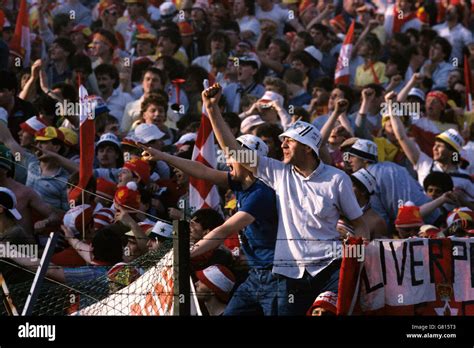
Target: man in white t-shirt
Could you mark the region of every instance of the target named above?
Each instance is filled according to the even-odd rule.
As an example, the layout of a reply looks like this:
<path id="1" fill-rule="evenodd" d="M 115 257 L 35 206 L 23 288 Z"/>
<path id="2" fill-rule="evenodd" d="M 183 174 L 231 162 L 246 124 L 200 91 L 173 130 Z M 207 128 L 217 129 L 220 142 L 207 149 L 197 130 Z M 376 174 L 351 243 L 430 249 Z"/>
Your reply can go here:
<path id="1" fill-rule="evenodd" d="M 319 150 L 322 140 L 320 133 L 313 125 L 298 120 L 281 135 L 284 158 L 283 162 L 266 157 L 246 156 L 255 160 L 251 163 L 246 163 L 244 158 L 234 158 L 240 163 L 266 184 L 275 190 L 277 198 L 278 227 L 274 261 L 272 271 L 275 284 L 275 298 L 278 308 L 277 315 L 303 315 L 308 309 L 317 295 L 325 291 L 337 293 L 340 263 L 335 246 L 340 245 L 339 234 L 336 229 L 337 222 L 341 214 L 350 220 L 354 227 L 357 235 L 368 238 L 368 232 L 362 216 L 362 211 L 355 197 L 349 176 L 340 170 L 325 164 L 319 158 Z M 204 104 L 215 105 L 207 109 L 217 140 L 223 149 L 228 150 L 228 154 L 243 152 L 222 117 L 216 103 L 221 92 L 219 87 L 213 86 L 203 92 Z M 213 97 L 208 97 L 213 92 L 218 93 Z M 340 113 L 344 107 L 339 105 Z"/>
<path id="2" fill-rule="evenodd" d="M 265 20 L 270 20 L 277 24 L 277 36 L 280 37 L 283 35 L 284 24 L 288 23 L 295 29 L 299 32 L 305 30 L 299 21 L 298 21 L 296 13 L 293 13 L 286 9 L 281 8 L 279 5 L 273 3 L 273 0 L 256 0 L 257 5 L 255 13 L 255 17 L 260 21 Z"/>

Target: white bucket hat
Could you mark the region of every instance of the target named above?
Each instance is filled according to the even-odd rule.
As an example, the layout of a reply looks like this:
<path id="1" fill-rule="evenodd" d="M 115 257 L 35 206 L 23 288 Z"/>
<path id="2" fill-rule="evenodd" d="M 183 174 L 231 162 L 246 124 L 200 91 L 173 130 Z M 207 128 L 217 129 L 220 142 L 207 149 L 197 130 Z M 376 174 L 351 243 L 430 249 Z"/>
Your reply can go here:
<path id="1" fill-rule="evenodd" d="M 291 138 L 303 144 L 308 146 L 314 150 L 319 157 L 319 148 L 321 144 L 322 140 L 321 134 L 315 126 L 309 123 L 302 121 L 296 121 L 283 133 L 279 135 L 280 141 L 285 137 Z"/>
<path id="2" fill-rule="evenodd" d="M 261 156 L 267 156 L 269 150 L 267 144 L 262 140 L 258 137 L 250 134 L 246 134 L 237 138 L 236 140 L 249 149 L 257 151 L 258 155 Z"/>

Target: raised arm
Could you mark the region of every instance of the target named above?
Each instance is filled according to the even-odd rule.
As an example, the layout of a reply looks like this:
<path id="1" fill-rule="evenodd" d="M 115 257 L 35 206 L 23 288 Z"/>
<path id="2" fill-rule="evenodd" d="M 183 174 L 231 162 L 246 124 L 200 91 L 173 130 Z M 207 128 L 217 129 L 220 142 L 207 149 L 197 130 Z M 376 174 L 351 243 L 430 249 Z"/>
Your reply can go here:
<path id="1" fill-rule="evenodd" d="M 397 97 L 397 102 L 401 102 L 405 101 L 407 97 L 410 90 L 414 87 L 418 85 L 422 81 L 424 77 L 421 73 L 414 73 L 410 79 L 399 93 Z"/>
<path id="2" fill-rule="evenodd" d="M 395 135 L 405 154 L 412 164 L 415 165 L 418 161 L 420 155 L 420 151 L 417 147 L 414 141 L 407 136 L 405 128 L 401 121 L 399 117 L 393 114 L 393 107 L 392 103 L 396 100 L 396 92 L 390 92 L 385 96 L 385 100 L 387 105 L 391 123 Z"/>
<path id="3" fill-rule="evenodd" d="M 324 125 L 321 130 L 322 141 L 321 144 L 326 144 L 329 138 L 331 132 L 334 127 L 336 122 L 341 115 L 345 112 L 348 106 L 348 101 L 345 99 L 338 99 L 336 102 L 335 108 L 334 110 Z"/>
<path id="4" fill-rule="evenodd" d="M 181 158 L 149 147 L 143 147 L 144 151 L 142 155 L 145 160 L 154 161 L 162 160 L 166 162 L 170 165 L 177 168 L 193 177 L 210 181 L 215 184 L 222 187 L 228 187 L 227 172 L 213 169 L 199 162 Z"/>

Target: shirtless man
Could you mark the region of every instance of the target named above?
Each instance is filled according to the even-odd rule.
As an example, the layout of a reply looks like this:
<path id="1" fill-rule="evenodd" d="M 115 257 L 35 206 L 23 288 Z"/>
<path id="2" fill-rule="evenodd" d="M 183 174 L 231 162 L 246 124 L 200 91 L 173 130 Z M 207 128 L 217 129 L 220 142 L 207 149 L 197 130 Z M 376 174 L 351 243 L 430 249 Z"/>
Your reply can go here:
<path id="1" fill-rule="evenodd" d="M 18 222 L 29 235 L 33 235 L 33 228 L 36 230 L 42 230 L 48 225 L 60 220 L 60 216 L 58 216 L 50 205 L 44 202 L 36 192 L 31 188 L 19 183 L 12 178 L 14 162 L 10 152 L 2 145 L 0 145 L 0 186 L 8 188 L 15 193 L 17 200 L 17 208 L 23 218 Z M 32 211 L 35 210 L 41 216 L 46 218 L 37 222 L 33 227 L 32 216 Z"/>

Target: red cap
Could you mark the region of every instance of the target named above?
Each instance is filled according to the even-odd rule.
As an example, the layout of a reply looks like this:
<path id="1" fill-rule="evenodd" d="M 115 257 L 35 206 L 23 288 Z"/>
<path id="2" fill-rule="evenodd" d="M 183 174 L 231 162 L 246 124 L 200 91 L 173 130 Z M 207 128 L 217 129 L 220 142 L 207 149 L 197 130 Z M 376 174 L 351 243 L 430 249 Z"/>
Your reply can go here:
<path id="1" fill-rule="evenodd" d="M 140 194 L 138 190 L 137 186 L 135 182 L 128 182 L 126 186 L 120 186 L 117 190 L 115 194 L 114 200 L 115 204 L 122 206 L 125 210 L 130 211 L 138 210 L 140 207 Z"/>
<path id="2" fill-rule="evenodd" d="M 124 168 L 126 168 L 133 172 L 133 173 L 139 177 L 140 181 L 146 184 L 149 180 L 150 176 L 150 168 L 149 163 L 138 158 L 132 158 L 132 159 L 124 164 Z"/>
<path id="3" fill-rule="evenodd" d="M 337 309 L 337 294 L 334 293 L 330 291 L 326 291 L 318 295 L 313 304 L 310 308 L 307 313 L 308 316 L 311 316 L 314 309 L 318 308 L 322 308 L 334 314 L 338 313 L 337 312 L 336 307 Z"/>
<path id="4" fill-rule="evenodd" d="M 423 225 L 423 221 L 420 214 L 420 208 L 416 206 L 412 205 L 406 205 L 401 207 L 400 206 L 397 217 L 395 221 L 395 226 L 401 228 L 414 227 L 418 227 Z"/>
<path id="5" fill-rule="evenodd" d="M 114 182 L 109 181 L 99 177 L 96 182 L 96 193 L 101 196 L 108 198 L 112 200 L 114 197 L 117 186 Z"/>
<path id="6" fill-rule="evenodd" d="M 196 274 L 197 278 L 203 283 L 210 289 L 212 290 L 218 299 L 226 303 L 230 300 L 230 294 L 235 284 L 235 277 L 231 271 L 226 267 L 222 265 L 212 265 L 203 270 L 197 271 Z"/>

